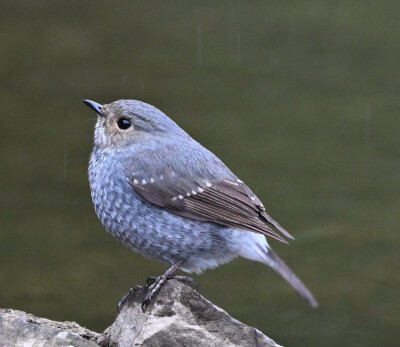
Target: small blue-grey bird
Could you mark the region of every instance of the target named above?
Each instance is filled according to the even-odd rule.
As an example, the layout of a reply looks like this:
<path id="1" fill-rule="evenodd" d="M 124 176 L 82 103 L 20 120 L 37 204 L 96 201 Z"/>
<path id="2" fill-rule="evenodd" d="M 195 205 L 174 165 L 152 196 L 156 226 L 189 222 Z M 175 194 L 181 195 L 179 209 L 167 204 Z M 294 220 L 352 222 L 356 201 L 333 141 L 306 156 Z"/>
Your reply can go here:
<path id="1" fill-rule="evenodd" d="M 89 179 L 92 198 L 97 215 L 106 229 L 126 246 L 143 256 L 157 259 L 172 266 L 152 283 L 143 305 L 144 310 L 167 279 L 186 277 L 173 275 L 178 268 L 189 273 L 200 273 L 205 270 L 226 263 L 239 256 L 268 265 L 284 278 L 311 306 L 316 307 L 317 303 L 310 291 L 269 246 L 266 236 L 285 242 L 284 237 L 293 238 L 289 233 L 267 214 L 263 204 L 255 195 L 222 161 L 192 138 L 173 121 L 157 108 L 143 102 L 132 100 L 121 100 L 102 105 L 89 100 L 83 101 L 98 114 L 94 137 L 94 145 L 89 164 Z"/>

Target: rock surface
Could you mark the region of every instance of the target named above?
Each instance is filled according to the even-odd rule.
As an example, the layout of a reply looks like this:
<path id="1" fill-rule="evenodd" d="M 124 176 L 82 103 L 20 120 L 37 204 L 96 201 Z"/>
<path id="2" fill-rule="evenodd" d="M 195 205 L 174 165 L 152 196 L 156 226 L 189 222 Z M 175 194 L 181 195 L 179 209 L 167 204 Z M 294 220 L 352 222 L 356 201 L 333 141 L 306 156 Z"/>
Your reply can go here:
<path id="1" fill-rule="evenodd" d="M 101 334 L 96 333 L 81 327 L 77 323 L 52 321 L 14 310 L 0 310 L 0 346 L 63 346 L 67 347 L 94 346 L 147 346 L 151 347 L 202 346 L 218 347 L 223 346 L 251 346 L 280 347 L 276 343 L 256 329 L 248 326 L 234 319 L 221 309 L 204 298 L 196 291 L 188 286 L 176 281 L 168 281 L 157 297 L 156 301 L 147 308 L 146 312 L 142 312 L 141 305 L 144 295 L 144 288 L 137 286 L 132 292 L 123 306 L 114 323 Z"/>
<path id="2" fill-rule="evenodd" d="M 33 315 L 20 311 L 8 309 L 0 309 L 0 347 L 32 347 L 53 346 L 98 347 L 97 340 L 101 335 L 79 326 L 76 322 L 59 322 L 37 317 Z"/>

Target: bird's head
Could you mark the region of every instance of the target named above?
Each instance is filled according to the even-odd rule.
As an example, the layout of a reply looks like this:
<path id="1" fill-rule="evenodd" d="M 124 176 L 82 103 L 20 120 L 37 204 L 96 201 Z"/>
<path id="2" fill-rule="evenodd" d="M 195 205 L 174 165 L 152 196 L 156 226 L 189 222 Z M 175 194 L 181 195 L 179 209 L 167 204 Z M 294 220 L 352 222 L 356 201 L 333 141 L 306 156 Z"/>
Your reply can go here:
<path id="1" fill-rule="evenodd" d="M 110 147 L 118 148 L 144 142 L 164 136 L 187 136 L 187 134 L 174 122 L 162 112 L 153 106 L 146 103 L 134 100 L 119 100 L 109 104 L 102 105 L 90 100 L 83 100 L 83 102 L 95 111 L 98 115 L 95 131 L 94 141 L 95 145 L 103 148 Z"/>

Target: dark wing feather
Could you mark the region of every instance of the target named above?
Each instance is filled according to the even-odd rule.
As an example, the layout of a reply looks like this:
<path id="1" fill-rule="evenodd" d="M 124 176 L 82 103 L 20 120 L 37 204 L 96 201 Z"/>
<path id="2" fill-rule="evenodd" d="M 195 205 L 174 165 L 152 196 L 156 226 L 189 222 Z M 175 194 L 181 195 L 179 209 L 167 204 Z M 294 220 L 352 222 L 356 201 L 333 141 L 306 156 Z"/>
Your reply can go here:
<path id="1" fill-rule="evenodd" d="M 246 185 L 237 179 L 233 180 L 229 179 L 208 181 L 200 177 L 192 180 L 174 175 L 163 174 L 159 180 L 152 179 L 143 181 L 140 177 L 130 182 L 134 191 L 144 199 L 169 211 L 188 218 L 216 223 L 222 225 L 254 231 L 287 243 L 285 239 L 276 231 L 271 228 L 272 226 L 285 236 L 294 239 L 291 235 L 267 214 L 262 203 Z"/>

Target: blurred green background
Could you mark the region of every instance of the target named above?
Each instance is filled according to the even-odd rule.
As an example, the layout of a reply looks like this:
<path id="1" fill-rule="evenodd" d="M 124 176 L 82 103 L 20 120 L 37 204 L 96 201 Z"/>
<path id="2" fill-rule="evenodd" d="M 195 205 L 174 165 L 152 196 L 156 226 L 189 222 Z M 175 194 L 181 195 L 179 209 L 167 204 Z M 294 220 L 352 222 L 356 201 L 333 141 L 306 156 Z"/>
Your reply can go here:
<path id="1" fill-rule="evenodd" d="M 400 237 L 398 229 L 400 220 L 400 97 L 400 5 L 398 1 L 160 1 L 18 1 L 2 0 L 0 4 L 0 186 L 0 306 L 22 310 L 55 320 L 73 320 L 95 331 L 102 331 L 114 320 L 117 302 L 132 285 L 144 283 L 146 277 L 164 272 L 164 265 L 135 254 L 106 233 L 94 213 L 87 180 L 87 167 L 96 115 L 80 102 L 85 97 L 104 104 L 124 97 L 143 100 L 163 110 L 199 141 L 215 153 L 260 196 L 272 216 L 297 237 L 289 247 L 270 241 L 277 251 L 313 291 L 321 306 L 316 310 L 311 309 L 272 271 L 263 265 L 245 260 L 238 260 L 197 277 L 201 293 L 238 319 L 261 330 L 280 344 L 290 346 L 398 346 L 400 342 Z"/>

